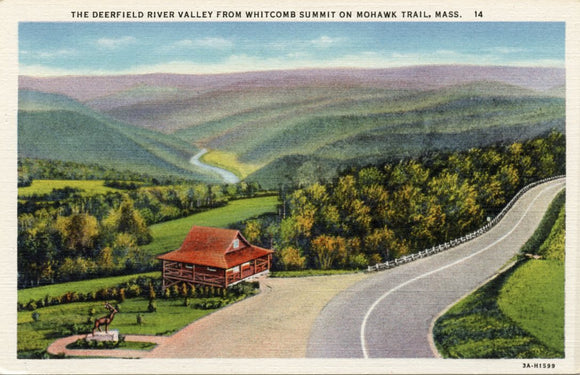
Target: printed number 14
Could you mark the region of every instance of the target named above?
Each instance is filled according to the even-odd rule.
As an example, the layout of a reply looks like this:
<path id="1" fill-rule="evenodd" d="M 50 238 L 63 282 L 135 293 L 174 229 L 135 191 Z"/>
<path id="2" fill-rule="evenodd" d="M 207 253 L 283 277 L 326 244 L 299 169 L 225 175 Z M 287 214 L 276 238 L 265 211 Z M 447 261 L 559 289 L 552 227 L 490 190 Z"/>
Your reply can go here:
<path id="1" fill-rule="evenodd" d="M 482 18 L 483 16 L 483 12 L 481 11 L 475 11 L 475 18 Z"/>

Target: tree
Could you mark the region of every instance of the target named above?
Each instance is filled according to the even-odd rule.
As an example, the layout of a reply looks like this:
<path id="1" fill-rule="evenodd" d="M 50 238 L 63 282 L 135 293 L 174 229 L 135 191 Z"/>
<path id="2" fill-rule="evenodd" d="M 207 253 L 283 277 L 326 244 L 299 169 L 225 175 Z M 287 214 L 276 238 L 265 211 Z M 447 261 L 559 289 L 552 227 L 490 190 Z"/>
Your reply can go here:
<path id="1" fill-rule="evenodd" d="M 135 238 L 138 245 L 142 245 L 151 242 L 152 238 L 150 231 L 138 210 L 135 210 L 132 200 L 127 197 L 121 204 L 118 209 L 111 211 L 108 217 L 104 220 L 104 224 L 107 229 L 113 233 L 126 233 L 131 235 Z"/>
<path id="2" fill-rule="evenodd" d="M 429 177 L 429 171 L 421 165 L 418 161 L 412 160 L 405 162 L 401 162 L 393 167 L 390 174 L 389 184 L 394 187 L 399 187 L 403 185 L 422 186 L 424 185 Z"/>
<path id="3" fill-rule="evenodd" d="M 58 247 L 61 242 L 60 232 L 53 226 L 52 217 L 44 210 L 40 210 L 35 215 L 25 214 L 20 217 L 18 221 L 18 272 L 19 284 L 23 286 L 29 286 L 38 285 L 42 282 L 52 282 L 55 275 L 55 267 L 56 263 L 59 259 L 59 249 Z"/>
<path id="4" fill-rule="evenodd" d="M 416 186 L 409 183 L 403 185 L 392 193 L 392 199 L 389 200 L 389 207 L 387 213 L 387 225 L 402 236 L 406 236 L 410 230 L 412 217 L 418 212 L 425 201 L 425 194 L 422 192 L 421 187 Z"/>
<path id="5" fill-rule="evenodd" d="M 344 266 L 347 256 L 346 242 L 344 238 L 337 236 L 322 235 L 312 240 L 312 248 L 321 268 L 326 270 L 330 269 L 334 266 Z"/>
<path id="6" fill-rule="evenodd" d="M 67 257 L 58 269 L 59 278 L 62 280 L 74 280 L 86 277 L 90 274 L 94 273 L 96 268 L 96 264 L 92 260 L 86 259 L 80 257 L 72 258 Z"/>
<path id="7" fill-rule="evenodd" d="M 96 263 L 98 270 L 104 273 L 109 273 L 115 269 L 115 265 L 113 256 L 113 252 L 112 248 L 107 246 L 101 250 Z"/>
<path id="8" fill-rule="evenodd" d="M 519 185 L 520 179 L 519 173 L 517 169 L 513 165 L 509 164 L 503 164 L 499 169 L 497 175 L 497 179 L 501 185 L 501 189 L 507 197 L 511 197 L 515 194 Z"/>
<path id="9" fill-rule="evenodd" d="M 223 202 L 225 200 L 223 191 L 222 186 L 218 185 L 211 185 L 209 189 L 210 205 L 214 206 L 219 204 Z"/>
<path id="10" fill-rule="evenodd" d="M 482 220 L 483 212 L 477 201 L 477 192 L 474 187 L 466 181 L 460 181 L 459 176 L 454 173 L 450 173 L 446 171 L 439 176 L 431 180 L 429 184 L 430 192 L 436 198 L 443 209 L 447 223 L 444 238 L 445 241 L 460 236 Z"/>
<path id="11" fill-rule="evenodd" d="M 207 185 L 203 184 L 195 184 L 193 188 L 194 194 L 196 201 L 196 207 L 198 208 L 203 206 L 207 204 L 208 203 L 209 195 L 209 189 Z"/>
<path id="12" fill-rule="evenodd" d="M 67 250 L 78 255 L 90 256 L 99 232 L 99 227 L 97 219 L 93 216 L 83 213 L 75 214 L 66 217 L 58 217 L 56 223 L 57 227 L 61 233 L 64 245 Z"/>
<path id="13" fill-rule="evenodd" d="M 340 178 L 334 190 L 333 199 L 337 206 L 341 211 L 351 212 L 353 203 L 358 197 L 358 193 L 356 189 L 356 181 L 353 175 L 348 175 Z"/>
<path id="14" fill-rule="evenodd" d="M 363 185 L 361 189 L 361 195 L 365 205 L 369 207 L 373 227 L 379 227 L 387 223 L 389 208 L 389 194 L 383 186 L 376 184 L 372 184 L 370 185 Z"/>
<path id="15" fill-rule="evenodd" d="M 300 250 L 293 246 L 289 246 L 284 248 L 280 251 L 280 259 L 283 265 L 285 270 L 301 270 L 305 268 L 306 262 L 306 258 L 301 255 Z"/>
<path id="16" fill-rule="evenodd" d="M 391 258 L 393 254 L 390 251 L 392 246 L 395 241 L 395 237 L 394 232 L 385 226 L 383 227 L 374 229 L 373 232 L 366 236 L 364 241 L 365 245 L 365 250 L 368 255 L 379 254 L 383 260 L 387 260 Z"/>
<path id="17" fill-rule="evenodd" d="M 375 167 L 362 168 L 358 173 L 357 183 L 359 187 L 359 189 L 364 188 L 370 186 L 378 186 L 383 185 L 386 177 L 385 174 Z"/>
<path id="18" fill-rule="evenodd" d="M 244 233 L 244 237 L 251 243 L 257 243 L 261 236 L 261 223 L 257 220 L 251 220 L 246 222 L 245 228 L 243 232 Z"/>
<path id="19" fill-rule="evenodd" d="M 446 215 L 442 207 L 435 197 L 430 197 L 426 205 L 422 208 L 420 212 L 416 213 L 412 218 L 413 223 L 411 231 L 411 236 L 414 240 L 415 248 L 422 248 L 434 245 L 436 243 L 442 241 L 446 223 Z"/>

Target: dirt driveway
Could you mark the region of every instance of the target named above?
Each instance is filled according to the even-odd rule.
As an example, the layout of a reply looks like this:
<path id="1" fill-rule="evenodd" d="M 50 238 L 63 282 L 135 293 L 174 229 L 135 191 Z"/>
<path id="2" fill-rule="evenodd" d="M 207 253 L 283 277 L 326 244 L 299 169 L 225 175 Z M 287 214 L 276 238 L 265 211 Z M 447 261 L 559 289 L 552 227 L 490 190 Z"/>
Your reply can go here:
<path id="1" fill-rule="evenodd" d="M 218 311 L 191 324 L 167 339 L 145 356 L 151 358 L 304 358 L 312 325 L 320 312 L 334 295 L 366 277 L 364 273 L 355 274 L 298 278 L 266 278 L 261 281 L 261 293 L 255 296 Z"/>

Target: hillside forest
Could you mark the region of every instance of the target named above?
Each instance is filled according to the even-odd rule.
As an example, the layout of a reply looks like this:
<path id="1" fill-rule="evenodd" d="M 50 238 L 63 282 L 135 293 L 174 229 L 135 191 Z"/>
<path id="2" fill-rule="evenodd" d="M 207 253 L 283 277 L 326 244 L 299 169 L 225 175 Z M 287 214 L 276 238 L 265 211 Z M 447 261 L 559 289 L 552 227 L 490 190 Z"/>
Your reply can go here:
<path id="1" fill-rule="evenodd" d="M 28 158 L 19 158 L 19 184 L 24 187 L 36 179 L 104 179 L 113 190 L 89 194 L 70 188 L 57 189 L 45 194 L 19 195 L 18 212 L 18 288 L 73 280 L 159 269 L 158 262 L 142 247 L 153 240 L 149 226 L 227 204 L 231 200 L 267 194 L 278 194 L 279 212 L 235 224 L 250 242 L 275 250 L 274 270 L 321 269 L 358 269 L 414 252 L 459 236 L 482 225 L 499 211 L 521 187 L 540 179 L 565 173 L 565 136 L 556 130 L 523 142 L 503 143 L 461 151 L 429 151 L 417 157 L 342 170 L 335 178 L 302 185 L 281 184 L 276 191 L 263 191 L 257 182 L 224 185 L 174 179 L 163 181 L 140 174 L 124 174 L 108 168 Z M 84 175 L 70 176 L 72 170 Z"/>

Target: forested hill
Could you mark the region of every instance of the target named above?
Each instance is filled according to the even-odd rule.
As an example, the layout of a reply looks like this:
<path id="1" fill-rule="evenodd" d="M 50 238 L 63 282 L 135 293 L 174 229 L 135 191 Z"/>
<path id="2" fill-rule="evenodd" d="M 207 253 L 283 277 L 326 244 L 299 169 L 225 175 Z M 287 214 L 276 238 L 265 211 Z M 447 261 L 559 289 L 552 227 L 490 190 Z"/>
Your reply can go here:
<path id="1" fill-rule="evenodd" d="M 101 114 L 70 98 L 60 95 L 24 90 L 19 90 L 18 130 L 18 158 L 31 158 L 99 165 L 106 168 L 114 168 L 121 171 L 128 170 L 132 173 L 143 173 L 160 178 L 186 178 L 209 182 L 218 182 L 219 178 L 196 169 L 188 163 L 189 157 L 199 150 L 194 146 L 171 136 L 129 125 L 111 118 L 105 114 Z"/>
<path id="2" fill-rule="evenodd" d="M 107 77 L 88 77 L 20 78 L 20 88 L 64 94 L 112 119 L 136 129 L 147 130 L 149 139 L 164 140 L 161 147 L 147 148 L 179 168 L 189 171 L 184 145 L 194 149 L 207 148 L 210 152 L 203 158 L 208 162 L 234 172 L 240 177 L 269 188 L 278 187 L 280 183 L 305 184 L 321 179 L 329 180 L 345 167 L 380 163 L 442 150 L 462 150 L 503 142 L 525 141 L 551 130 L 565 131 L 564 70 L 553 68 L 452 66 L 426 66 L 372 70 L 343 69 L 276 71 L 214 75 L 179 75 L 161 74 Z M 22 118 L 23 125 L 38 128 L 39 119 L 27 111 Z M 78 143 L 60 144 L 50 137 L 45 141 L 46 147 L 67 148 Z M 32 136 L 23 140 L 22 149 L 40 147 Z M 84 121 L 59 118 L 59 123 Z"/>
<path id="3" fill-rule="evenodd" d="M 286 216 L 277 224 L 266 218 L 245 223 L 244 234 L 251 242 L 265 246 L 275 243 L 277 251 L 276 267 L 290 270 L 306 268 L 360 268 L 416 252 L 459 237 L 485 225 L 489 218 L 495 217 L 520 189 L 529 183 L 553 176 L 565 174 L 565 138 L 561 133 L 553 132 L 548 135 L 528 141 L 482 148 L 473 148 L 468 151 L 443 153 L 376 166 L 350 169 L 326 184 L 315 183 L 293 191 L 281 190 Z"/>

